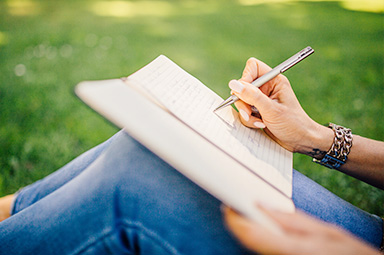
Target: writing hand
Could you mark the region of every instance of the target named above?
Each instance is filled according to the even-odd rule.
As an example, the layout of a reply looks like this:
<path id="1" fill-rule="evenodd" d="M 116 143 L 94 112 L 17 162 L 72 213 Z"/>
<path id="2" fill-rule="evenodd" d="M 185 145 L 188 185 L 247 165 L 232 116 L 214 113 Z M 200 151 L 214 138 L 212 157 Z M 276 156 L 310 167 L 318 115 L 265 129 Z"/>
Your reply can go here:
<path id="1" fill-rule="evenodd" d="M 321 151 L 327 151 L 332 143 L 333 135 L 333 131 L 313 121 L 305 112 L 298 101 L 287 78 L 283 75 L 279 75 L 259 88 L 249 84 L 272 69 L 261 61 L 251 57 L 247 62 L 242 76 L 240 80 L 232 80 L 229 85 L 233 93 L 241 99 L 235 103 L 240 113 L 242 123 L 247 126 L 253 128 L 265 128 L 265 132 L 281 145 L 292 152 L 313 153 L 315 148 Z M 262 119 L 251 115 L 251 105 L 255 106 L 259 111 Z"/>

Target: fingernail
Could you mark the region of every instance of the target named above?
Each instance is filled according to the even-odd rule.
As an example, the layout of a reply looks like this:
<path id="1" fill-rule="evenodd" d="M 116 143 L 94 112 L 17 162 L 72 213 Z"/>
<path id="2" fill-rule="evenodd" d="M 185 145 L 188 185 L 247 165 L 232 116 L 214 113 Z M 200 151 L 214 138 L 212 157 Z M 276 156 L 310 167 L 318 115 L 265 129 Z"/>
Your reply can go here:
<path id="1" fill-rule="evenodd" d="M 229 87 L 234 91 L 238 93 L 241 93 L 244 88 L 244 85 L 240 82 L 237 80 L 231 80 L 229 83 Z"/>
<path id="2" fill-rule="evenodd" d="M 264 123 L 262 122 L 257 121 L 252 124 L 257 128 L 265 128 L 266 127 Z"/>
<path id="3" fill-rule="evenodd" d="M 245 121 L 249 121 L 249 116 L 244 110 L 240 109 L 239 112 L 242 117 Z"/>

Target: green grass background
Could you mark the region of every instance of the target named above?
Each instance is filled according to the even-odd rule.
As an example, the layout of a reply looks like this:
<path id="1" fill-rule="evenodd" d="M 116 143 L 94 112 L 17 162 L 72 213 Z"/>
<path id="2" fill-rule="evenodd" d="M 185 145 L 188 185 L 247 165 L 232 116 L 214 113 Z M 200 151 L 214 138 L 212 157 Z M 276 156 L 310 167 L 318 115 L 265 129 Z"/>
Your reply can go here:
<path id="1" fill-rule="evenodd" d="M 311 117 L 320 123 L 334 122 L 352 128 L 353 132 L 373 139 L 384 140 L 383 96 L 384 40 L 383 13 L 346 10 L 339 2 L 273 1 L 269 3 L 246 5 L 234 0 L 176 1 L 56 1 L 10 0 L 0 2 L 0 195 L 8 194 L 49 174 L 81 153 L 110 137 L 117 129 L 74 97 L 73 87 L 82 80 L 106 79 L 126 76 L 140 68 L 160 54 L 165 54 L 224 98 L 229 94 L 228 81 L 240 77 L 245 62 L 249 57 L 254 56 L 273 66 L 309 44 L 315 49 L 315 54 L 286 73 L 303 107 Z M 383 217 L 384 192 L 340 173 L 317 166 L 306 156 L 294 155 L 294 167 L 351 203 Z"/>

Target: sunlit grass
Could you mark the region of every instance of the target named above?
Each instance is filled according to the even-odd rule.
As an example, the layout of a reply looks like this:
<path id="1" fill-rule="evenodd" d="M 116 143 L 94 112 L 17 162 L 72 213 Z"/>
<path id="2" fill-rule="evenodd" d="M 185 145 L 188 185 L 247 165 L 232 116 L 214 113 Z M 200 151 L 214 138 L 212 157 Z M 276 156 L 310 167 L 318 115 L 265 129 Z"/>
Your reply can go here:
<path id="1" fill-rule="evenodd" d="M 380 13 L 384 12 L 384 1 L 378 0 L 239 0 L 240 4 L 247 5 L 247 6 L 252 5 L 264 4 L 279 3 L 286 3 L 309 2 L 336 2 L 341 4 L 341 6 L 348 10 L 361 11 Z"/>
<path id="2" fill-rule="evenodd" d="M 144 16 L 148 15 L 153 16 L 166 16 L 176 11 L 176 10 L 171 3 L 164 1 L 139 1 L 135 2 L 127 1 L 98 1 L 93 4 L 92 9 L 95 14 L 102 16 L 128 17 L 130 18 L 140 16 Z"/>
<path id="3" fill-rule="evenodd" d="M 11 15 L 19 16 L 36 15 L 41 12 L 40 7 L 38 1 L 32 0 L 8 0 L 6 1 L 8 9 L 8 10 Z"/>
<path id="4" fill-rule="evenodd" d="M 191 0 L 181 1 L 163 1 L 96 1 L 91 4 L 90 9 L 93 13 L 99 16 L 104 16 L 122 18 L 130 18 L 150 16 L 153 17 L 162 17 L 174 15 L 206 14 L 215 12 L 220 9 L 220 6 L 225 3 L 218 1 L 208 0 L 203 3 L 198 1 Z"/>

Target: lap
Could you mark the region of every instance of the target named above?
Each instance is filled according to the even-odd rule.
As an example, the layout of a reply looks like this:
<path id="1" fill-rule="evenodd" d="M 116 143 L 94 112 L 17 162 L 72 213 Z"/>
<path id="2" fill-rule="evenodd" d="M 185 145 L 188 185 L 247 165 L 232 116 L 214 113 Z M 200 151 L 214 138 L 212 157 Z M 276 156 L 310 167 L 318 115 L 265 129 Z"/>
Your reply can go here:
<path id="1" fill-rule="evenodd" d="M 53 244 L 63 250 L 65 254 L 84 249 L 112 250 L 116 252 L 120 250 L 150 254 L 247 254 L 247 252 L 228 232 L 221 219 L 220 202 L 185 178 L 174 169 L 124 133 L 120 133 L 103 153 L 83 171 L 71 180 L 33 204 L 18 212 L 0 225 L 0 245 L 11 247 L 19 246 L 23 239 L 27 238 L 33 242 L 24 243 L 25 250 L 42 252 L 39 243 Z M 72 247 L 59 243 L 63 237 L 67 243 L 73 243 Z M 29 196 L 28 191 L 19 196 Z M 6 230 L 17 229 L 11 233 Z M 89 240 L 95 240 L 91 245 Z M 49 245 L 43 249 L 50 249 Z"/>
<path id="2" fill-rule="evenodd" d="M 87 203 L 78 210 L 88 210 L 97 212 L 96 207 L 110 210 L 105 224 L 118 216 L 118 221 L 124 226 L 126 236 L 132 238 L 137 235 L 139 230 L 147 236 L 157 237 L 158 242 L 165 243 L 173 249 L 180 250 L 200 251 L 203 246 L 206 253 L 210 249 L 216 251 L 231 250 L 235 253 L 245 254 L 243 250 L 227 231 L 221 219 L 220 202 L 202 190 L 166 163 L 121 131 L 107 144 L 87 155 L 83 169 L 76 164 L 69 164 L 63 172 L 67 179 L 59 181 L 59 186 L 52 185 L 58 177 L 50 177 L 41 183 L 33 185 L 33 189 L 27 190 L 18 197 L 19 208 L 28 208 L 28 196 L 36 197 L 35 193 L 39 190 L 46 195 L 61 197 L 63 193 L 73 190 L 84 197 L 80 203 Z M 380 222 L 372 216 L 354 207 L 337 197 L 314 182 L 294 170 L 293 181 L 293 200 L 298 208 L 324 220 L 337 224 L 366 239 L 367 235 L 370 242 L 377 242 L 378 237 L 374 240 L 374 235 L 381 231 Z M 49 192 L 42 185 L 49 182 Z M 72 206 L 69 200 L 67 210 Z M 371 226 L 364 230 L 363 226 Z"/>

